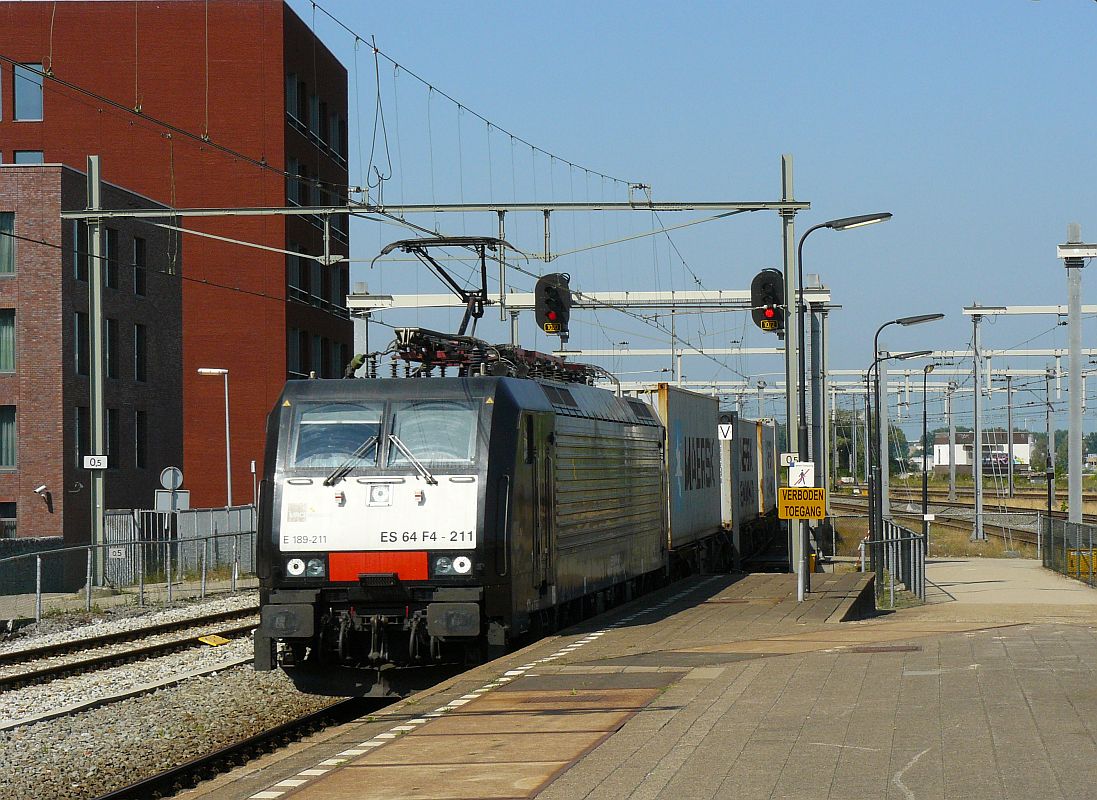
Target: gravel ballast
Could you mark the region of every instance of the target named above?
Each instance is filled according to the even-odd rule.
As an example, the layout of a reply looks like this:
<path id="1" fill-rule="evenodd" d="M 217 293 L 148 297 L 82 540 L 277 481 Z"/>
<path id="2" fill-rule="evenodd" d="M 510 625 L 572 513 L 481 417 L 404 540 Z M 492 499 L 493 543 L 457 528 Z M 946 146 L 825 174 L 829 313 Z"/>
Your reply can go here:
<path id="1" fill-rule="evenodd" d="M 0 785 L 0 800 L 77 800 L 101 795 L 332 704 L 333 698 L 302 694 L 282 672 L 257 673 L 248 664 L 101 707 L 0 733 L 0 764 L 4 764 Z M 228 646 L 210 650 L 225 651 Z"/>
<path id="2" fill-rule="evenodd" d="M 43 621 L 41 626 L 33 626 L 21 630 L 17 638 L 0 643 L 0 653 L 14 652 L 104 635 L 137 631 L 148 627 L 257 606 L 259 594 L 253 590 L 215 599 L 185 603 L 165 609 L 129 606 L 114 609 L 109 613 L 97 615 L 89 621 L 85 615 L 68 615 Z"/>

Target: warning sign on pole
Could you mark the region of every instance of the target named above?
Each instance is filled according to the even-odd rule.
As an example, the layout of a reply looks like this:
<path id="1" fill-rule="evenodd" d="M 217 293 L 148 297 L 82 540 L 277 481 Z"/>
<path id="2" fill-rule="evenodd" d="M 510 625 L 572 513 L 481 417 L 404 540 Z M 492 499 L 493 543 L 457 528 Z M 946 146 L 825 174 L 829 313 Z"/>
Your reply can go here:
<path id="1" fill-rule="evenodd" d="M 823 519 L 826 515 L 826 489 L 821 487 L 808 487 L 804 488 L 786 487 L 779 487 L 778 492 L 778 510 L 780 519 Z"/>

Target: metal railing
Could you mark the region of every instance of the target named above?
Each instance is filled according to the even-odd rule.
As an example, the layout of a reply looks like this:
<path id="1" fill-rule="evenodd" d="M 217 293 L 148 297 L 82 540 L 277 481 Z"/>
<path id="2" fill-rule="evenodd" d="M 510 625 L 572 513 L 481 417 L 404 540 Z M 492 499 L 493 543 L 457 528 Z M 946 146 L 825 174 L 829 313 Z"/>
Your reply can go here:
<path id="1" fill-rule="evenodd" d="M 175 512 L 129 511 L 108 513 L 104 543 L 53 549 L 0 558 L 0 618 L 33 618 L 40 623 L 47 603 L 74 610 L 82 593 L 84 611 L 92 611 L 96 585 L 97 564 L 102 564 L 101 592 L 130 594 L 141 607 L 151 600 L 169 605 L 185 597 L 204 597 L 211 592 L 237 592 L 242 578 L 254 576 L 256 532 L 254 508 L 247 506 L 228 509 L 203 509 Z"/>
<path id="2" fill-rule="evenodd" d="M 1040 531 L 1042 563 L 1047 568 L 1084 582 L 1091 586 L 1097 586 L 1097 570 L 1095 544 L 1097 540 L 1097 526 L 1081 523 L 1072 523 L 1062 519 L 1041 515 L 1040 520 Z"/>
<path id="3" fill-rule="evenodd" d="M 868 550 L 876 578 L 875 582 L 878 606 L 886 598 L 889 608 L 894 608 L 896 588 L 899 583 L 921 601 L 926 602 L 926 565 L 927 543 L 923 535 L 902 527 L 885 518 L 880 538 L 865 540 L 864 545 Z"/>

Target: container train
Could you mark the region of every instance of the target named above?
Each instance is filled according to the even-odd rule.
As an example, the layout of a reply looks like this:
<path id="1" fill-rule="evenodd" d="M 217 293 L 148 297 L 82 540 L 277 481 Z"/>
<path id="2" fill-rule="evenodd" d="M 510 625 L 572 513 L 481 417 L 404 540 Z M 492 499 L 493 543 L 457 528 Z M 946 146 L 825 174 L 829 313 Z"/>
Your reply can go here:
<path id="1" fill-rule="evenodd" d="M 290 381 L 270 414 L 260 504 L 257 567 L 260 576 L 261 622 L 255 636 L 255 669 L 267 671 L 280 665 L 373 670 L 379 684 L 382 671 L 425 665 L 479 661 L 523 637 L 548 632 L 610 602 L 626 599 L 679 572 L 730 567 L 745 538 L 773 506 L 774 442 L 765 425 L 736 419 L 732 429 L 743 433 L 742 441 L 726 442 L 718 437 L 718 400 L 661 384 L 645 397 L 622 397 L 581 380 L 551 356 L 508 352 L 509 375 L 484 363 L 464 363 L 457 377 Z M 513 369 L 520 357 L 556 367 L 549 370 Z M 730 447 L 736 455 L 736 470 L 721 466 Z"/>

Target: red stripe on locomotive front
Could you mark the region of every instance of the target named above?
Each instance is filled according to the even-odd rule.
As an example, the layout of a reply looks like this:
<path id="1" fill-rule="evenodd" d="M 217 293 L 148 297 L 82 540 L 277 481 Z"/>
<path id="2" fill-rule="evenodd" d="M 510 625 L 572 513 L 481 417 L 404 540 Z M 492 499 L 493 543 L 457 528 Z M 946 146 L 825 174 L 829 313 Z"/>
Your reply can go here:
<path id="1" fill-rule="evenodd" d="M 356 582 L 360 574 L 373 573 L 396 573 L 401 580 L 426 580 L 428 576 L 428 554 L 424 552 L 331 552 L 329 556 L 329 566 L 330 580 L 338 582 L 345 581 Z"/>

